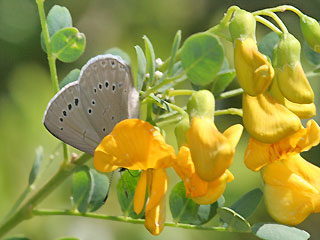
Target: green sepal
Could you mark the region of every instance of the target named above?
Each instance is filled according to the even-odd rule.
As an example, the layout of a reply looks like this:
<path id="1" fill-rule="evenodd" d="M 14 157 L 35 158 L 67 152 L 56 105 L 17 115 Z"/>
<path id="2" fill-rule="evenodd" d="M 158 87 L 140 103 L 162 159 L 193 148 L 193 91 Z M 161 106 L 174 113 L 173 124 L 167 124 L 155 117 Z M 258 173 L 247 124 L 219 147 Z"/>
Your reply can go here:
<path id="1" fill-rule="evenodd" d="M 194 117 L 206 118 L 211 119 L 213 120 L 214 116 L 215 106 L 215 100 L 213 95 L 210 91 L 206 90 L 201 90 L 196 92 L 190 97 L 190 98 L 187 104 L 187 111 L 189 114 L 191 120 Z"/>
<path id="2" fill-rule="evenodd" d="M 237 39 L 241 39 L 250 38 L 255 39 L 256 20 L 255 19 L 254 15 L 251 13 L 241 9 L 237 9 L 236 11 L 235 9 L 234 15 L 229 24 L 229 30 L 233 41 Z"/>

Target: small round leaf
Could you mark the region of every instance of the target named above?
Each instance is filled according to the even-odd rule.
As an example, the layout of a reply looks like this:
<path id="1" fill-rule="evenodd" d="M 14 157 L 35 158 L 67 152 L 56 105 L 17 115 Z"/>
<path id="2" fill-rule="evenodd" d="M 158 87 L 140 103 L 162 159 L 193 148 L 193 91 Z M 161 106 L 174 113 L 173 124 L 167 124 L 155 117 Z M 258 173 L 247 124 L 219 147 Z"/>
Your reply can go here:
<path id="1" fill-rule="evenodd" d="M 194 35 L 193 35 L 186 40 L 182 48 L 182 53 L 181 57 L 182 65 L 188 77 L 193 84 L 199 85 L 203 86 L 209 84 L 214 79 L 216 75 L 220 70 L 223 64 L 224 58 L 224 51 L 222 46 L 218 39 L 214 36 L 210 34 L 206 33 L 199 33 Z"/>
<path id="2" fill-rule="evenodd" d="M 85 48 L 86 39 L 84 34 L 79 32 L 76 28 L 64 28 L 55 33 L 52 38 L 50 43 L 51 45 L 53 55 L 58 59 L 63 62 L 72 62 L 76 60 L 80 57 L 83 52 Z"/>

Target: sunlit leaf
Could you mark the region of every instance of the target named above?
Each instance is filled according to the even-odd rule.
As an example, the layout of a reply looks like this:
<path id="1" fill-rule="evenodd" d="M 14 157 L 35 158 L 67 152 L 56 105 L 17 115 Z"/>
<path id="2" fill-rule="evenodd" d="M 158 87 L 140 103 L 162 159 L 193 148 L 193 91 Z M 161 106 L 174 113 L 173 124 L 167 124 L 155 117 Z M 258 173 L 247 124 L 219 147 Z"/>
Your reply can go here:
<path id="1" fill-rule="evenodd" d="M 36 149 L 36 157 L 32 167 L 31 171 L 29 175 L 29 185 L 31 185 L 33 184 L 35 180 L 38 175 L 40 167 L 43 157 L 43 148 L 44 147 L 40 146 Z"/>
<path id="2" fill-rule="evenodd" d="M 110 54 L 121 57 L 129 66 L 131 64 L 131 60 L 129 55 L 126 52 L 119 48 L 115 47 L 115 48 L 108 49 L 105 53 L 106 54 Z"/>
<path id="3" fill-rule="evenodd" d="M 48 30 L 50 38 L 54 35 L 54 33 L 61 29 L 66 28 L 72 27 L 72 19 L 71 15 L 69 11 L 66 7 L 63 7 L 58 5 L 54 5 L 50 10 L 47 16 L 47 22 Z M 41 33 L 41 46 L 46 53 L 46 49 L 44 41 L 43 33 Z"/>
<path id="4" fill-rule="evenodd" d="M 65 28 L 60 30 L 54 34 L 51 40 L 51 46 L 53 55 L 58 59 L 63 62 L 72 62 L 78 59 L 84 51 L 86 42 L 84 34 L 79 32 L 76 28 Z"/>
<path id="5" fill-rule="evenodd" d="M 92 188 L 90 191 L 90 195 L 89 199 L 88 208 L 89 211 L 93 212 L 97 210 L 104 204 L 104 200 L 108 192 L 109 188 L 109 180 L 107 176 L 101 173 L 99 173 L 94 169 L 90 168 L 90 173 L 92 184 L 91 183 Z"/>
<path id="6" fill-rule="evenodd" d="M 172 76 L 174 64 L 175 62 L 177 52 L 180 46 L 181 40 L 181 30 L 178 30 L 175 36 L 172 47 L 170 61 L 168 69 L 168 73 L 167 75 L 168 77 Z"/>
<path id="7" fill-rule="evenodd" d="M 169 202 L 172 215 L 175 222 L 190 224 L 196 225 L 200 225 L 206 223 L 210 220 L 215 216 L 217 212 L 217 208 L 222 206 L 224 203 L 224 198 L 222 197 L 216 202 L 212 204 L 206 205 L 200 205 L 194 202 L 190 199 L 186 197 L 186 193 L 184 185 L 182 181 L 174 186 L 170 194 Z"/>
<path id="8" fill-rule="evenodd" d="M 78 69 L 73 69 L 73 70 L 69 72 L 65 78 L 59 83 L 59 87 L 60 89 L 64 87 L 66 85 L 70 83 L 78 80 L 80 75 L 80 70 Z"/>
<path id="9" fill-rule="evenodd" d="M 310 238 L 310 234 L 308 232 L 296 228 L 278 224 L 264 223 L 257 223 L 259 224 L 254 224 L 252 228 L 252 232 L 258 237 L 261 239 L 268 240 L 306 240 Z"/>
<path id="10" fill-rule="evenodd" d="M 211 90 L 212 91 L 214 95 L 222 92 L 231 84 L 236 75 L 235 69 L 230 69 L 228 70 L 220 71 L 217 75 L 215 79 L 212 87 Z"/>
<path id="11" fill-rule="evenodd" d="M 229 208 L 225 207 L 218 208 L 218 213 L 223 222 L 226 222 L 224 223 L 228 224 L 228 229 L 229 231 L 244 232 L 249 232 L 251 231 L 249 222 L 244 218 L 233 210 Z"/>
<path id="12" fill-rule="evenodd" d="M 146 73 L 146 69 L 147 67 L 146 59 L 143 51 L 139 45 L 135 46 L 136 51 L 137 55 L 137 62 L 138 66 L 137 69 L 136 82 L 136 86 L 138 93 L 142 89 Z"/>
<path id="13" fill-rule="evenodd" d="M 86 212 L 88 207 L 89 202 L 90 192 L 92 185 L 91 177 L 89 172 L 89 168 L 86 166 L 82 166 L 77 169 L 77 170 L 73 175 L 72 196 L 73 194 L 73 204 L 79 211 L 80 212 Z"/>
<path id="14" fill-rule="evenodd" d="M 182 53 L 181 57 L 182 65 L 188 77 L 192 83 L 201 86 L 206 85 L 213 81 L 216 75 L 220 70 L 223 64 L 224 58 L 224 51 L 222 46 L 218 39 L 214 36 L 210 34 L 206 33 L 199 33 L 193 35 L 186 40 L 182 48 Z"/>
<path id="15" fill-rule="evenodd" d="M 145 52 L 146 60 L 147 72 L 149 73 L 149 77 L 150 85 L 152 85 L 154 81 L 155 65 L 155 55 L 153 47 L 151 42 L 148 38 L 147 36 L 143 36 L 143 37 L 145 44 Z"/>
<path id="16" fill-rule="evenodd" d="M 273 51 L 278 42 L 279 38 L 278 34 L 274 33 L 276 32 L 271 32 L 264 36 L 264 38 L 259 42 L 258 46 L 258 50 L 263 54 L 267 56 L 272 60 L 273 55 Z"/>
<path id="17" fill-rule="evenodd" d="M 260 202 L 263 195 L 262 191 L 258 188 L 255 189 L 245 194 L 230 207 L 232 209 L 243 217 L 246 218 L 248 218 L 254 211 Z"/>
<path id="18" fill-rule="evenodd" d="M 122 175 L 118 182 L 117 186 L 117 190 L 118 200 L 120 204 L 122 210 L 125 216 L 128 216 L 134 218 L 143 218 L 144 216 L 144 211 L 143 211 L 138 215 L 134 212 L 133 207 L 133 203 L 134 195 L 137 184 L 140 177 L 140 173 L 139 171 L 127 170 Z"/>

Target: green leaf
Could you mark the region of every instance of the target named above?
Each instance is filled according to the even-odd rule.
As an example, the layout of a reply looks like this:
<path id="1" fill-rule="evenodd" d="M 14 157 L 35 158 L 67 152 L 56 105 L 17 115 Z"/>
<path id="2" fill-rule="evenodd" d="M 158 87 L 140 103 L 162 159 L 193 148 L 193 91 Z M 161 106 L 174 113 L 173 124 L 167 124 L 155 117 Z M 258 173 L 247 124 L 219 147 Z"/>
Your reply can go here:
<path id="1" fill-rule="evenodd" d="M 272 60 L 273 52 L 274 48 L 277 44 L 279 39 L 279 37 L 275 32 L 271 32 L 264 36 L 264 38 L 259 42 L 258 46 L 258 50 L 263 54 L 267 56 Z"/>
<path id="2" fill-rule="evenodd" d="M 131 64 L 131 60 L 129 55 L 124 51 L 119 48 L 115 47 L 115 48 L 108 49 L 105 53 L 106 54 L 110 54 L 121 57 L 129 66 Z"/>
<path id="3" fill-rule="evenodd" d="M 229 208 L 225 207 L 218 208 L 218 213 L 223 222 L 226 222 L 224 223 L 228 224 L 228 229 L 229 231 L 244 232 L 249 232 L 251 231 L 249 222 L 244 218 L 233 210 Z"/>
<path id="4" fill-rule="evenodd" d="M 86 39 L 84 34 L 79 32 L 76 28 L 65 28 L 60 30 L 54 34 L 51 40 L 51 46 L 53 55 L 58 59 L 63 62 L 72 62 L 76 60 L 80 57 L 83 52 L 85 48 Z"/>
<path id="5" fill-rule="evenodd" d="M 141 173 L 139 171 L 127 170 L 122 175 L 118 182 L 117 186 L 117 190 L 118 200 L 120 204 L 122 210 L 125 216 L 128 216 L 136 219 L 139 218 L 143 218 L 144 216 L 144 211 L 143 211 L 138 215 L 134 212 L 133 207 L 133 202 L 135 190 Z"/>
<path id="6" fill-rule="evenodd" d="M 64 87 L 66 85 L 70 83 L 78 80 L 80 75 L 80 70 L 78 69 L 73 69 L 73 70 L 69 72 L 65 78 L 59 83 L 59 87 L 60 89 Z"/>
<path id="7" fill-rule="evenodd" d="M 152 86 L 153 82 L 154 82 L 155 64 L 155 55 L 153 47 L 151 42 L 148 38 L 147 36 L 143 36 L 143 37 L 145 44 L 145 51 L 147 71 L 148 72 L 150 77 L 149 78 L 150 85 Z"/>
<path id="8" fill-rule="evenodd" d="M 148 97 L 151 99 L 153 103 L 154 103 L 161 108 L 169 112 L 172 112 L 173 111 L 171 107 L 169 105 L 165 100 L 161 99 L 153 94 L 150 94 Z"/>
<path id="9" fill-rule="evenodd" d="M 90 190 L 90 194 L 88 206 L 88 211 L 93 212 L 99 209 L 104 204 L 104 200 L 108 192 L 109 188 L 109 180 L 107 176 L 103 174 L 99 173 L 94 169 L 90 168 L 89 172 L 91 177 L 92 185 L 91 183 L 92 189 Z"/>
<path id="10" fill-rule="evenodd" d="M 137 55 L 137 65 L 138 63 L 136 79 L 136 85 L 135 83 L 138 92 L 140 92 L 143 86 L 144 81 L 146 73 L 146 59 L 143 51 L 139 45 L 135 46 L 136 51 Z"/>
<path id="11" fill-rule="evenodd" d="M 89 172 L 89 168 L 86 166 L 82 166 L 77 169 L 77 170 L 73 175 L 73 183 L 72 187 L 73 199 L 73 204 L 79 211 L 80 212 L 86 212 L 88 207 L 89 202 L 90 192 L 92 185 L 91 177 Z"/>
<path id="12" fill-rule="evenodd" d="M 181 40 L 181 30 L 178 30 L 175 36 L 173 43 L 171 52 L 171 56 L 169 65 L 168 70 L 168 77 L 171 77 L 173 72 L 173 69 L 176 57 L 177 52 L 180 46 Z"/>
<path id="13" fill-rule="evenodd" d="M 310 238 L 310 234 L 308 232 L 296 228 L 278 224 L 264 223 L 258 223 L 253 225 L 252 230 L 252 231 L 255 235 L 261 239 L 268 240 L 306 240 Z"/>
<path id="14" fill-rule="evenodd" d="M 258 205 L 263 195 L 262 191 L 258 188 L 255 189 L 245 194 L 230 207 L 232 209 L 243 217 L 246 218 L 248 218 L 254 211 Z"/>
<path id="15" fill-rule="evenodd" d="M 220 70 L 222 66 L 224 59 L 224 51 L 222 46 L 218 39 L 214 36 L 210 34 L 206 33 L 199 33 L 193 35 L 186 40 L 182 48 L 182 56 L 181 54 L 182 65 L 188 77 L 193 84 L 199 85 L 203 86 L 208 84 L 213 81 L 216 75 Z"/>
<path id="16" fill-rule="evenodd" d="M 50 38 L 60 29 L 72 27 L 72 19 L 71 15 L 69 11 L 66 7 L 63 7 L 58 5 L 54 5 L 49 12 L 47 16 L 47 22 L 49 34 Z M 46 49 L 44 41 L 43 33 L 41 33 L 41 46 L 46 53 Z"/>
<path id="17" fill-rule="evenodd" d="M 200 205 L 194 202 L 189 198 L 186 197 L 186 193 L 184 185 L 182 181 L 174 186 L 170 194 L 169 203 L 172 216 L 175 222 L 190 224 L 196 225 L 200 225 L 206 223 L 210 220 L 215 216 L 217 212 L 217 208 L 223 205 L 224 201 L 223 197 L 216 202 L 208 205 Z"/>
<path id="18" fill-rule="evenodd" d="M 214 95 L 222 92 L 231 84 L 236 75 L 236 73 L 235 69 L 230 69 L 228 70 L 220 71 L 216 77 L 214 81 L 213 85 L 211 89 Z"/>
<path id="19" fill-rule="evenodd" d="M 31 185 L 33 184 L 35 180 L 38 175 L 40 167 L 43 157 L 43 148 L 44 147 L 40 146 L 36 149 L 36 157 L 32 167 L 31 171 L 29 175 L 29 185 Z"/>
<path id="20" fill-rule="evenodd" d="M 310 48 L 306 42 L 305 42 L 303 46 L 303 49 L 306 57 L 309 62 L 314 65 L 319 65 L 320 63 L 320 54 L 314 51 Z"/>

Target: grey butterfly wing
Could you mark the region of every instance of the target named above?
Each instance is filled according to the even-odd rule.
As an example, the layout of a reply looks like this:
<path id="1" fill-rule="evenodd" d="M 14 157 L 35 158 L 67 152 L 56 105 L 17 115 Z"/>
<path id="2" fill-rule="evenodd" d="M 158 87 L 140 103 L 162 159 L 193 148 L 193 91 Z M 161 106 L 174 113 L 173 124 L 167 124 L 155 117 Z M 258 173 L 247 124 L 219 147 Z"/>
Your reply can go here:
<path id="1" fill-rule="evenodd" d="M 134 86 L 130 68 L 121 58 L 108 54 L 104 55 L 100 55 L 91 59 L 81 70 L 79 81 L 80 91 L 80 97 L 84 111 L 87 115 L 89 121 L 99 136 L 101 138 L 102 138 L 112 131 L 113 127 L 122 120 L 129 118 L 138 118 L 138 113 L 139 95 Z"/>
<path id="2" fill-rule="evenodd" d="M 67 85 L 56 94 L 49 103 L 44 115 L 43 123 L 50 133 L 51 133 L 56 137 L 66 143 L 80 150 L 93 155 L 95 148 L 100 143 L 101 139 L 89 122 L 83 110 L 82 103 L 80 96 L 79 82 L 75 81 Z"/>

